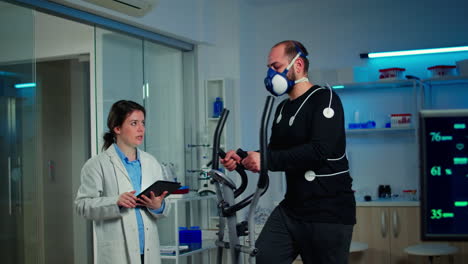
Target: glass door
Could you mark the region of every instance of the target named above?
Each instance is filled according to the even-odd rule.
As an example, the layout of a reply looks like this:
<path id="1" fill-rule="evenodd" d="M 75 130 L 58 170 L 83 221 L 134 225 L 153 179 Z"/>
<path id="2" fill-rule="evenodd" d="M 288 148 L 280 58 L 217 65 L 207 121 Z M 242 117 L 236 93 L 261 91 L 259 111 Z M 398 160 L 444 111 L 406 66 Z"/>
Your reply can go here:
<path id="1" fill-rule="evenodd" d="M 184 182 L 185 163 L 184 154 L 184 104 L 183 100 L 184 96 L 183 81 L 183 56 L 182 51 L 148 41 L 144 41 L 144 72 L 145 86 L 144 102 L 148 117 L 147 124 L 147 134 L 145 143 L 146 151 L 155 156 L 159 162 L 167 166 L 171 171 L 173 175 L 172 180 Z"/>
<path id="2" fill-rule="evenodd" d="M 36 103 L 35 76 L 34 35 L 34 19 L 32 10 L 5 3 L 0 2 L 0 34 L 2 38 L 0 45 L 0 103 L 0 221 L 0 254 L 2 263 L 10 264 L 24 263 L 38 259 L 37 241 L 38 231 L 35 227 L 38 219 L 37 211 L 33 209 L 36 205 L 34 186 L 36 185 L 36 176 L 34 168 L 36 163 L 35 149 L 37 140 L 36 135 L 36 115 L 35 111 Z"/>
<path id="3" fill-rule="evenodd" d="M 91 244 L 90 225 L 84 220 L 73 215 L 73 201 L 78 185 L 81 166 L 90 155 L 89 123 L 90 59 L 92 44 L 90 40 L 93 35 L 93 27 L 81 26 L 77 23 L 4 2 L 0 3 L 0 122 L 0 262 L 8 264 L 39 263 L 91 263 Z M 74 36 L 79 36 L 81 47 L 69 45 Z"/>
<path id="4" fill-rule="evenodd" d="M 96 89 L 97 131 L 96 137 L 97 139 L 96 153 L 100 152 L 103 145 L 103 134 L 108 131 L 107 126 L 107 116 L 112 105 L 119 100 L 130 100 L 143 105 L 144 88 L 143 85 L 143 40 L 138 38 L 100 28 L 95 28 Z"/>

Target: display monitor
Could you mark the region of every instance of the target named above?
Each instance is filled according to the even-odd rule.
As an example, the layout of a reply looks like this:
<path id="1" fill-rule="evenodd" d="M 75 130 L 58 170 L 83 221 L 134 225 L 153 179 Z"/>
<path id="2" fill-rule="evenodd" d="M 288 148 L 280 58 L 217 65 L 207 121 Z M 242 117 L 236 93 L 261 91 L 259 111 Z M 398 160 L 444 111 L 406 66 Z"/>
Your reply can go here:
<path id="1" fill-rule="evenodd" d="M 421 240 L 468 240 L 468 109 L 451 109 L 449 110 L 424 110 L 420 112 L 419 124 L 420 152 L 421 213 Z"/>

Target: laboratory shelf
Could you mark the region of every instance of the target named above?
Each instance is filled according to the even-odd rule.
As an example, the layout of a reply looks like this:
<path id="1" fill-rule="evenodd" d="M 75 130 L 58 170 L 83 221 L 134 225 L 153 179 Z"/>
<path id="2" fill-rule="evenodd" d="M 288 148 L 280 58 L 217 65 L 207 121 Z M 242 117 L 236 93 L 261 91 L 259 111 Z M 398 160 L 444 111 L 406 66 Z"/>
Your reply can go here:
<path id="1" fill-rule="evenodd" d="M 468 76 L 446 76 L 444 77 L 432 78 L 421 80 L 425 83 L 428 83 L 432 85 L 453 85 L 468 84 Z"/>
<path id="2" fill-rule="evenodd" d="M 187 209 L 189 210 L 188 215 L 193 216 L 194 214 L 194 204 L 202 205 L 200 204 L 206 202 L 206 208 L 209 208 L 209 204 L 214 202 L 210 201 L 218 198 L 216 195 L 207 195 L 201 196 L 196 192 L 190 192 L 186 194 L 173 194 L 167 197 L 166 202 L 173 205 L 173 211 L 175 222 L 179 224 L 179 217 L 182 217 L 179 206 L 185 205 L 187 207 L 183 211 Z M 214 239 L 202 239 L 202 247 L 199 249 L 187 251 L 181 251 L 174 245 L 179 245 L 179 232 L 178 225 L 176 224 L 173 233 L 173 240 L 169 240 L 165 245 L 174 246 L 174 253 L 170 254 L 166 253 L 161 253 L 162 259 L 168 259 L 175 260 L 175 264 L 180 264 L 180 258 L 193 255 L 207 251 L 216 247 Z M 204 230 L 208 230 L 206 225 L 203 225 L 204 220 L 203 219 L 199 222 L 195 222 L 195 218 L 192 217 L 186 218 L 187 222 L 182 225 L 189 226 L 196 225 L 201 227 L 202 233 L 203 235 Z M 207 224 L 209 224 L 209 214 L 204 217 Z"/>
<path id="3" fill-rule="evenodd" d="M 416 128 L 412 127 L 406 127 L 404 128 L 384 128 L 364 129 L 348 129 L 346 130 L 346 134 L 351 135 L 372 134 L 384 134 L 403 133 L 414 133 Z"/>
<path id="4" fill-rule="evenodd" d="M 183 257 L 192 255 L 208 250 L 216 248 L 215 240 L 210 239 L 208 240 L 202 240 L 202 247 L 198 249 L 194 250 L 184 251 L 179 253 L 179 255 L 173 254 L 161 254 L 161 258 L 164 259 L 176 259 L 179 257 Z"/>
<path id="5" fill-rule="evenodd" d="M 406 201 L 400 200 L 402 201 L 396 200 L 391 201 L 393 200 L 386 201 L 377 200 L 373 201 L 368 201 L 370 202 L 362 201 L 356 201 L 356 206 L 361 207 L 383 207 L 381 206 L 390 207 L 415 207 L 420 206 L 420 202 L 418 201 Z"/>
<path id="6" fill-rule="evenodd" d="M 401 88 L 413 88 L 414 86 L 414 81 L 410 80 L 379 80 L 381 81 L 372 82 L 350 83 L 337 83 L 331 86 L 334 90 L 341 92 L 352 90 L 367 90 L 365 89 L 372 90 L 378 89 Z"/>
<path id="7" fill-rule="evenodd" d="M 203 196 L 199 195 L 195 192 L 190 192 L 186 194 L 173 194 L 167 197 L 166 199 L 167 199 L 171 202 L 184 202 L 201 200 L 214 199 L 218 198 L 217 197 L 216 195 L 207 195 Z"/>

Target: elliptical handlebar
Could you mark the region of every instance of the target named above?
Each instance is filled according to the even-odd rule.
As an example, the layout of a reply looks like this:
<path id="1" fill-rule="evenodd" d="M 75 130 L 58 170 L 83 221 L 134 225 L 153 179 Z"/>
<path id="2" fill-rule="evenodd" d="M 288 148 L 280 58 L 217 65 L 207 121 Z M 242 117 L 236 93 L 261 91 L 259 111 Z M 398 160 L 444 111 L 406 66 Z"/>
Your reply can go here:
<path id="1" fill-rule="evenodd" d="M 274 98 L 271 96 L 267 96 L 267 99 L 264 108 L 262 116 L 260 132 L 260 158 L 261 162 L 260 167 L 260 175 L 257 186 L 259 188 L 263 188 L 267 189 L 269 180 L 268 171 L 268 161 L 267 152 L 268 148 L 267 137 L 267 130 L 268 126 L 274 101 Z"/>
<path id="2" fill-rule="evenodd" d="M 267 191 L 269 184 L 267 149 L 267 129 L 273 105 L 274 99 L 272 96 L 268 96 L 263 110 L 260 133 L 260 158 L 261 160 L 259 178 L 256 186 L 261 190 L 260 197 Z M 230 110 L 224 109 L 218 122 L 215 133 L 213 145 L 213 151 L 212 170 L 219 170 L 219 157 L 224 158 L 226 154 L 220 147 L 219 145 L 221 134 Z M 253 193 L 237 203 L 223 209 L 224 214 L 230 215 L 242 209 L 251 203 L 255 193 Z M 237 198 L 247 187 L 248 178 L 245 169 L 242 165 L 238 165 L 236 170 L 241 177 L 242 182 L 240 188 L 234 190 L 234 194 Z M 243 158 L 246 158 L 247 153 L 241 149 L 237 149 L 237 154 Z M 217 174 L 216 177 L 219 178 L 221 174 Z"/>
<path id="3" fill-rule="evenodd" d="M 212 161 L 212 169 L 215 170 L 219 170 L 219 158 L 220 142 L 220 138 L 226 121 L 230 111 L 225 108 L 224 108 L 221 114 L 220 118 L 216 127 L 214 136 L 213 140 Z"/>
<path id="4" fill-rule="evenodd" d="M 247 175 L 245 171 L 245 167 L 241 164 L 238 164 L 235 170 L 240 175 L 241 179 L 241 183 L 240 187 L 235 189 L 234 193 L 234 197 L 236 198 L 241 194 L 244 192 L 248 185 L 248 179 Z M 245 158 L 247 154 L 246 152 L 240 149 L 238 149 L 236 153 L 242 158 Z M 218 152 L 220 158 L 225 158 L 226 154 L 221 148 L 220 148 Z"/>
<path id="5" fill-rule="evenodd" d="M 223 127 L 226 121 L 228 111 L 224 109 L 216 127 L 215 134 L 213 141 L 213 155 L 211 175 L 217 190 L 218 206 L 220 214 L 218 237 L 215 243 L 218 247 L 217 256 L 217 263 L 221 264 L 223 257 L 223 248 L 229 249 L 231 253 L 231 263 L 236 264 L 240 264 L 242 260 L 239 253 L 245 253 L 249 255 L 249 263 L 255 263 L 255 257 L 259 250 L 255 246 L 255 223 L 254 219 L 256 208 L 260 198 L 266 191 L 269 186 L 267 148 L 267 128 L 271 113 L 274 98 L 268 95 L 264 108 L 262 119 L 260 134 L 260 172 L 256 188 L 254 192 L 239 202 L 235 204 L 235 197 L 244 191 L 247 185 L 247 177 L 244 167 L 240 165 L 236 166 L 236 170 L 242 177 L 242 185 L 237 189 L 232 180 L 226 177 L 219 169 L 219 157 L 226 157 L 224 151 L 220 149 L 220 139 Z M 246 220 L 240 223 L 237 222 L 236 212 L 250 204 Z M 229 242 L 224 241 L 225 224 L 227 224 L 229 235 Z M 237 154 L 242 158 L 248 157 L 246 152 L 238 149 Z M 239 237 L 249 235 L 246 244 L 241 243 Z"/>

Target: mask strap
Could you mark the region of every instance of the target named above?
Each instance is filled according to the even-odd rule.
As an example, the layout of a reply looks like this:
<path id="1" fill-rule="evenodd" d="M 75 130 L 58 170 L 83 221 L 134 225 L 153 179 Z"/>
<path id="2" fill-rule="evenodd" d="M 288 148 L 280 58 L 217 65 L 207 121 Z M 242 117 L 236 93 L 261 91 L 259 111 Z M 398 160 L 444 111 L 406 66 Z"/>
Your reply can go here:
<path id="1" fill-rule="evenodd" d="M 287 67 L 286 70 L 290 71 L 289 70 L 297 59 L 299 56 L 300 58 L 301 52 L 299 52 L 293 59 Z"/>
<path id="2" fill-rule="evenodd" d="M 306 77 L 304 77 L 295 81 L 295 84 L 303 82 L 306 82 L 310 80 Z"/>

